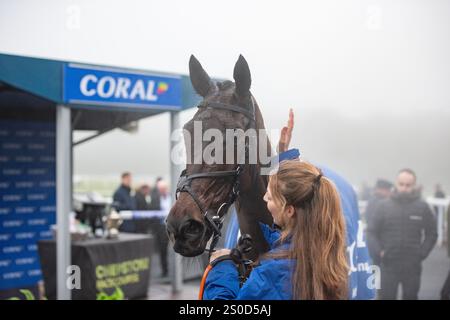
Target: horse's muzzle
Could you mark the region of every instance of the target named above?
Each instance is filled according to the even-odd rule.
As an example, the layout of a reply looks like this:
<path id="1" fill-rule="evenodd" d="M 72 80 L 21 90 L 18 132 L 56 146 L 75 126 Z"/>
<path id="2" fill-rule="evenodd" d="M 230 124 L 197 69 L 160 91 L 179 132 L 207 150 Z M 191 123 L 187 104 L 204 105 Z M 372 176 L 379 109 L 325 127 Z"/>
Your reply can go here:
<path id="1" fill-rule="evenodd" d="M 206 228 L 204 224 L 197 220 L 189 218 L 182 218 L 181 221 L 174 221 L 168 218 L 167 225 L 167 230 L 169 237 L 172 241 L 174 251 L 186 257 L 193 257 L 202 254 L 205 249 L 207 241 Z"/>

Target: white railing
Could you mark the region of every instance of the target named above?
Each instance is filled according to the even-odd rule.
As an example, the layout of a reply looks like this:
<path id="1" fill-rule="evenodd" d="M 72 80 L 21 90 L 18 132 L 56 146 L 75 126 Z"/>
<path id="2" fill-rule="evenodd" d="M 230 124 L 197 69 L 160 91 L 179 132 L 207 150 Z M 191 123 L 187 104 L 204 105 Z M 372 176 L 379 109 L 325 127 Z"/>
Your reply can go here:
<path id="1" fill-rule="evenodd" d="M 450 200 L 449 198 L 440 198 L 428 197 L 426 200 L 430 206 L 432 210 L 436 214 L 438 234 L 437 245 L 442 246 L 444 242 L 450 239 L 446 239 L 447 233 L 447 228 L 448 228 L 446 216 L 448 211 Z"/>
<path id="2" fill-rule="evenodd" d="M 137 210 L 133 211 L 129 210 L 123 210 L 119 212 L 122 219 L 125 220 L 134 220 L 155 218 L 163 218 L 167 217 L 168 213 L 168 210 Z"/>

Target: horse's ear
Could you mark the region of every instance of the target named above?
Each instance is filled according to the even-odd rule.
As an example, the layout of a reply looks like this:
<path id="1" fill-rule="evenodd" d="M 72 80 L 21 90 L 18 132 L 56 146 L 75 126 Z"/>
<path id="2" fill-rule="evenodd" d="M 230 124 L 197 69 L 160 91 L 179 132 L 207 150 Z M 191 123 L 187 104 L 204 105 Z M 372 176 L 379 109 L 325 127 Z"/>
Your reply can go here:
<path id="1" fill-rule="evenodd" d="M 250 93 L 249 92 L 251 84 L 251 76 L 249 67 L 247 62 L 244 57 L 240 55 L 236 63 L 234 68 L 234 72 L 233 76 L 235 81 L 237 94 L 242 97 Z"/>
<path id="2" fill-rule="evenodd" d="M 192 84 L 196 92 L 203 97 L 207 95 L 212 85 L 211 79 L 199 62 L 192 54 L 189 61 L 189 65 L 190 79 Z"/>

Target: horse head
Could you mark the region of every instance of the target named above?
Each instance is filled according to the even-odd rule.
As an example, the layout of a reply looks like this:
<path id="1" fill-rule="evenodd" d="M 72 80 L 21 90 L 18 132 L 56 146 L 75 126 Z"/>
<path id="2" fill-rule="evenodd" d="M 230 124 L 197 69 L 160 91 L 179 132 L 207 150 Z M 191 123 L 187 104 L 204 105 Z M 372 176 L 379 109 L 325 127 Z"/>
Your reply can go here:
<path id="1" fill-rule="evenodd" d="M 203 98 L 194 117 L 184 125 L 183 129 L 187 158 L 187 165 L 180 177 L 177 187 L 177 199 L 169 213 L 167 220 L 167 231 L 176 252 L 188 257 L 200 255 L 205 251 L 208 241 L 214 241 L 218 236 L 223 218 L 235 200 L 242 231 L 260 240 L 255 247 L 256 254 L 267 250 L 267 245 L 261 236 L 257 221 L 271 223 L 271 217 L 262 199 L 267 185 L 267 178 L 260 175 L 258 151 L 262 142 L 267 144 L 266 150 L 271 153 L 269 140 L 261 142 L 259 136 L 245 134 L 252 129 L 256 132 L 264 127 L 263 120 L 255 100 L 250 92 L 251 76 L 249 67 L 245 59 L 240 56 L 234 67 L 234 82 L 230 81 L 216 82 L 212 80 L 195 57 L 191 56 L 189 63 L 190 78 L 195 91 Z M 256 144 L 256 148 L 252 148 L 252 144 Z M 240 136 L 237 132 L 244 134 Z"/>

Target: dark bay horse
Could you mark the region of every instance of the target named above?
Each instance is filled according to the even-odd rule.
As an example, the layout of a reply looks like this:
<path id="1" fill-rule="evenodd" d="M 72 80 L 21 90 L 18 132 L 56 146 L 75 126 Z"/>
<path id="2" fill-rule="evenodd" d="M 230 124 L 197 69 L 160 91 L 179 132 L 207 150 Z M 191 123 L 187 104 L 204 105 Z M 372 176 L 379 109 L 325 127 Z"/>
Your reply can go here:
<path id="1" fill-rule="evenodd" d="M 214 219 L 222 218 L 234 202 L 237 210 L 240 229 L 242 234 L 249 234 L 253 240 L 253 249 L 247 257 L 254 259 L 269 249 L 257 222 L 272 225 L 272 217 L 266 206 L 263 197 L 267 187 L 268 177 L 260 174 L 262 165 L 259 151 L 263 143 L 270 156 L 272 151 L 267 135 L 259 135 L 255 136 L 256 148 L 249 148 L 246 142 L 244 153 L 245 157 L 238 159 L 237 140 L 233 138 L 233 155 L 227 159 L 228 148 L 220 158 L 224 161 L 209 162 L 201 157 L 200 161 L 191 161 L 203 155 L 206 145 L 205 141 L 195 144 L 195 126 L 201 123 L 202 132 L 213 129 L 225 135 L 228 129 L 239 129 L 243 131 L 250 129 L 265 132 L 264 122 L 259 108 L 250 91 L 251 77 L 249 66 L 241 55 L 235 65 L 233 77 L 235 81 L 213 82 L 195 57 L 191 56 L 189 63 L 190 78 L 195 91 L 203 98 L 194 117 L 183 126 L 188 163 L 180 178 L 177 189 L 177 198 L 167 218 L 167 231 L 176 252 L 187 257 L 193 257 L 202 254 L 217 229 Z M 254 164 L 251 159 L 257 159 Z"/>

